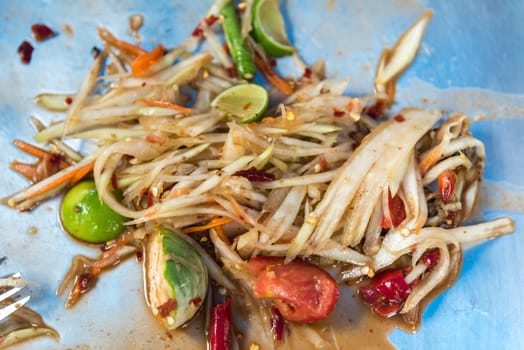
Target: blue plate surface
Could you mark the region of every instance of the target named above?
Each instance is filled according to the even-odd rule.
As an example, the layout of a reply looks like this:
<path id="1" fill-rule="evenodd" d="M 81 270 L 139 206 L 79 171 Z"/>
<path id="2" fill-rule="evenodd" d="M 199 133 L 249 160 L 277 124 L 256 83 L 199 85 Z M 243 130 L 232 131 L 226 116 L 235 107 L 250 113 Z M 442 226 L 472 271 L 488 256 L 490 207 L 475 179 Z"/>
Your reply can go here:
<path id="1" fill-rule="evenodd" d="M 400 349 L 524 349 L 524 275 L 520 269 L 524 264 L 524 155 L 524 25 L 524 1 L 451 1 L 396 0 L 390 1 L 288 0 L 282 2 L 290 37 L 307 64 L 325 58 L 329 76 L 347 76 L 351 79 L 348 94 L 361 95 L 371 91 L 374 69 L 382 48 L 391 46 L 402 32 L 427 8 L 434 8 L 434 15 L 418 58 L 399 81 L 395 110 L 407 105 L 464 112 L 473 117 L 472 130 L 486 144 L 487 160 L 481 211 L 484 220 L 508 214 L 516 220 L 516 233 L 472 248 L 465 253 L 463 271 L 456 285 L 430 304 L 424 315 L 422 328 L 414 335 L 395 330 L 389 339 Z M 0 69 L 0 165 L 2 171 L 0 197 L 4 197 L 26 186 L 26 181 L 8 169 L 9 162 L 18 159 L 30 160 L 11 145 L 12 139 L 19 138 L 30 141 L 34 132 L 27 118 L 33 114 L 47 121 L 59 118 L 59 114 L 45 113 L 33 104 L 33 96 L 42 91 L 71 92 L 77 88 L 91 63 L 90 49 L 100 43 L 96 31 L 97 24 L 107 26 L 120 37 L 132 40 L 127 28 L 129 15 L 140 13 L 146 17 L 141 34 L 147 49 L 161 42 L 168 46 L 175 46 L 189 34 L 208 7 L 210 1 L 158 0 L 53 1 L 37 0 L 27 2 L 0 0 L 0 50 L 3 54 Z M 26 277 L 40 283 L 33 290 L 30 305 L 61 333 L 60 342 L 43 338 L 14 347 L 18 349 L 132 349 L 184 349 L 199 348 L 200 330 L 178 334 L 173 341 L 153 322 L 142 298 L 142 279 L 139 263 L 129 261 L 102 278 L 94 291 L 71 311 L 63 308 L 64 299 L 55 296 L 55 290 L 75 254 L 93 254 L 92 250 L 75 243 L 62 233 L 57 220 L 58 200 L 53 200 L 28 213 L 18 213 L 0 206 L 0 255 L 9 257 L 0 267 L 0 274 L 21 270 Z M 35 43 L 30 31 L 32 23 L 46 23 L 58 32 L 57 37 L 42 43 Z M 30 65 L 22 65 L 16 52 L 18 45 L 26 39 L 34 43 L 35 48 Z M 289 59 L 278 64 L 282 71 L 293 68 Z M 67 34 L 63 27 L 67 24 L 73 29 L 74 35 Z"/>

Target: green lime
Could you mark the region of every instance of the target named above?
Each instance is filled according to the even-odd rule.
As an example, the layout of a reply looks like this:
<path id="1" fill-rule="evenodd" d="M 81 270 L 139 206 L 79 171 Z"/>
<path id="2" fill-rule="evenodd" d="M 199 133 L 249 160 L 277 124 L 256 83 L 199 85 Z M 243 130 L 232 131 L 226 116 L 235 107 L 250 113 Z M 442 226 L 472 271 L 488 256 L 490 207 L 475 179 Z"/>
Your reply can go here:
<path id="1" fill-rule="evenodd" d="M 286 34 L 284 21 L 279 6 L 279 0 L 256 0 L 253 9 L 253 18 L 252 22 L 253 26 L 253 35 L 256 41 L 260 43 L 266 52 L 273 57 L 281 57 L 293 54 L 295 48 L 290 44 Z"/>
<path id="2" fill-rule="evenodd" d="M 269 93 L 264 87 L 257 84 L 248 83 L 233 86 L 223 91 L 212 100 L 211 107 L 216 108 L 232 116 L 239 118 L 242 123 L 250 123 L 258 121 L 262 118 L 268 106 L 269 97 Z"/>
<path id="3" fill-rule="evenodd" d="M 91 243 L 102 243 L 117 238 L 123 231 L 126 218 L 113 211 L 112 209 L 100 200 L 94 181 L 88 180 L 79 183 L 72 187 L 66 194 L 63 199 L 60 210 L 60 217 L 62 225 L 66 231 L 76 238 L 83 241 Z"/>

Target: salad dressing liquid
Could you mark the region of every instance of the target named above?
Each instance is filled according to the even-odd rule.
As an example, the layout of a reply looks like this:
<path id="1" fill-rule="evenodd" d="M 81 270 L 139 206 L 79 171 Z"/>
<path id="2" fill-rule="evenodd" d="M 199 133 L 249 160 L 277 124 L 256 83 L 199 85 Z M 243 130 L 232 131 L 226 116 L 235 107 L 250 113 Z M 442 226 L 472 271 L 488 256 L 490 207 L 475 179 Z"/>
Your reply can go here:
<path id="1" fill-rule="evenodd" d="M 284 338 L 276 348 L 279 350 L 334 349 L 377 349 L 392 350 L 396 347 L 388 340 L 388 334 L 399 326 L 397 320 L 391 319 L 384 319 L 373 314 L 369 310 L 357 297 L 352 287 L 340 286 L 340 298 L 336 308 L 326 320 L 307 325 L 295 324 L 287 324 L 284 333 Z M 239 340 L 240 349 L 256 349 L 256 346 L 250 347 L 254 344 L 258 345 L 260 350 L 265 349 L 264 343 L 261 339 L 257 339 L 257 334 L 243 333 Z"/>

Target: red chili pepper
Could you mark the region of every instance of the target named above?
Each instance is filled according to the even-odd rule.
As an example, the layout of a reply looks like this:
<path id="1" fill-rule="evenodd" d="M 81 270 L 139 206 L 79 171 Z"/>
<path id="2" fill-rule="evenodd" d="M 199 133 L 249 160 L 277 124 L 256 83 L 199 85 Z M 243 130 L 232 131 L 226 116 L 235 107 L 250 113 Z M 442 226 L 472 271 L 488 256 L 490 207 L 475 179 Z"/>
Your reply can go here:
<path id="1" fill-rule="evenodd" d="M 384 317 L 390 317 L 396 314 L 411 292 L 411 286 L 406 281 L 402 269 L 384 271 L 376 275 L 371 281 L 371 285 L 359 287 L 358 292 L 363 301 L 377 314 Z"/>
<path id="2" fill-rule="evenodd" d="M 395 227 L 399 226 L 406 217 L 405 207 L 403 201 L 397 193 L 394 197 L 391 197 L 391 192 L 389 192 L 388 197 L 390 213 L 392 224 Z"/>
<path id="3" fill-rule="evenodd" d="M 40 42 L 51 38 L 56 35 L 56 34 L 51 28 L 44 24 L 36 23 L 31 26 L 31 31 L 32 31 L 36 41 Z"/>
<path id="4" fill-rule="evenodd" d="M 307 79 L 310 79 L 312 75 L 312 71 L 311 68 L 307 67 L 304 70 L 303 77 Z"/>
<path id="5" fill-rule="evenodd" d="M 229 350 L 231 347 L 231 301 L 230 297 L 227 297 L 224 303 L 217 305 L 211 309 L 210 326 L 209 330 L 210 336 L 210 350 Z"/>
<path id="6" fill-rule="evenodd" d="M 405 207 L 403 201 L 397 193 L 393 198 L 391 195 L 391 191 L 388 194 L 388 203 L 390 212 L 391 222 L 384 217 L 381 222 L 381 226 L 383 229 L 387 229 L 391 228 L 391 226 L 395 227 L 399 226 L 406 217 Z"/>
<path id="7" fill-rule="evenodd" d="M 249 181 L 256 182 L 270 182 L 275 180 L 275 175 L 264 171 L 263 170 L 259 170 L 254 167 L 249 168 L 251 169 L 237 171 L 232 175 L 237 176 L 246 177 Z"/>
<path id="8" fill-rule="evenodd" d="M 272 324 L 271 328 L 275 341 L 279 341 L 283 340 L 285 323 L 282 315 L 277 307 L 273 306 L 271 309 L 271 320 Z"/>
<path id="9" fill-rule="evenodd" d="M 429 251 L 425 253 L 420 257 L 420 261 L 427 266 L 427 269 L 430 269 L 437 265 L 440 260 L 440 250 L 438 249 L 434 249 L 436 250 Z"/>
<path id="10" fill-rule="evenodd" d="M 454 171 L 450 170 L 446 170 L 439 175 L 438 180 L 438 184 L 442 200 L 445 204 L 449 202 L 454 192 L 457 179 L 457 176 Z"/>

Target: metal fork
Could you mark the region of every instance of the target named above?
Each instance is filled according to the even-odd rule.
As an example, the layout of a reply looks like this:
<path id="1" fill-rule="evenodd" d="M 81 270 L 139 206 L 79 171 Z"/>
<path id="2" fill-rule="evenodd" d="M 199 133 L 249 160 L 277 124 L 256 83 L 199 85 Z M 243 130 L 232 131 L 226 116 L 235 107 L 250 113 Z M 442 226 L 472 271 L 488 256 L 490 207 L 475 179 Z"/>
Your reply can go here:
<path id="1" fill-rule="evenodd" d="M 24 306 L 30 299 L 29 295 L 24 297 L 20 299 L 12 298 L 14 296 L 22 290 L 26 286 L 18 287 L 15 286 L 8 289 L 3 292 L 0 296 L 0 320 L 4 319 L 16 311 Z M 20 272 L 18 272 L 6 277 L 14 280 L 23 278 Z M 9 298 L 10 299 L 5 302 L 4 301 Z M 10 304 L 3 305 L 8 302 Z"/>

